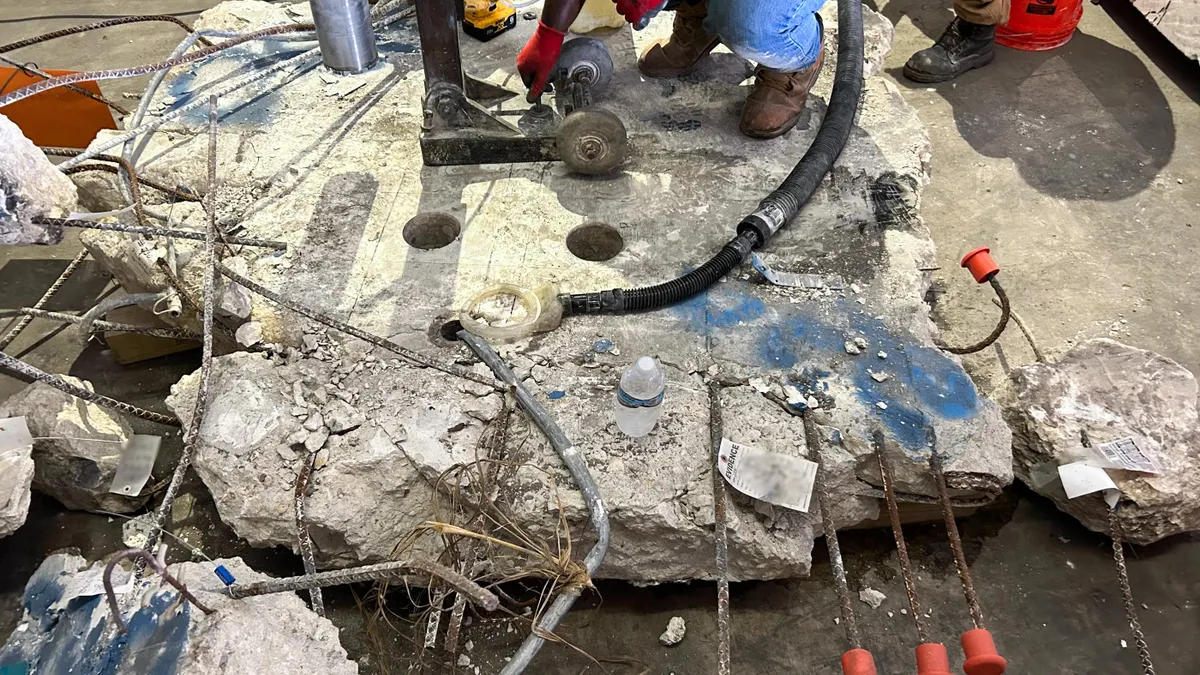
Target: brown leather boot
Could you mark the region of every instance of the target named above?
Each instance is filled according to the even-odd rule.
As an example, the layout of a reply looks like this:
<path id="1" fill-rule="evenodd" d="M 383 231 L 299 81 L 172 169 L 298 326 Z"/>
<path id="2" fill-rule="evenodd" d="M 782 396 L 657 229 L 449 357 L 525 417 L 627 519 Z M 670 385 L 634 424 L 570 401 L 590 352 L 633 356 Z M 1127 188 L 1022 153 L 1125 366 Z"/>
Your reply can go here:
<path id="1" fill-rule="evenodd" d="M 703 24 L 708 12 L 707 0 L 694 5 L 681 3 L 676 10 L 672 34 L 667 42 L 654 44 L 639 58 L 639 70 L 648 77 L 657 78 L 681 76 L 693 70 L 700 60 L 714 49 L 720 41 L 719 37 L 706 31 Z"/>
<path id="2" fill-rule="evenodd" d="M 756 69 L 756 80 L 744 106 L 740 126 L 741 131 L 749 137 L 763 139 L 775 138 L 788 132 L 795 126 L 804 109 L 808 93 L 816 83 L 823 64 L 824 53 L 823 44 L 816 63 L 803 71 L 791 73 L 783 73 L 760 66 Z"/>

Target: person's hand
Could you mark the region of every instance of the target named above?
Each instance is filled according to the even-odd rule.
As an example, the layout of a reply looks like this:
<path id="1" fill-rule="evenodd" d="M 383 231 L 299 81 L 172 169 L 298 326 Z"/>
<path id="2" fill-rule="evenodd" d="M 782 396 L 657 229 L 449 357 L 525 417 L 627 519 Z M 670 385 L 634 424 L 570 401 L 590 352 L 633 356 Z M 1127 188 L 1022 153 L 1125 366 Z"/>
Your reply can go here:
<path id="1" fill-rule="evenodd" d="M 666 0 L 615 0 L 617 10 L 635 29 L 640 30 L 644 28 L 654 16 L 658 14 L 666 4 Z"/>
<path id="2" fill-rule="evenodd" d="M 540 21 L 537 29 L 517 58 L 517 69 L 524 83 L 529 89 L 529 100 L 534 99 L 542 94 L 559 58 L 565 34 Z"/>

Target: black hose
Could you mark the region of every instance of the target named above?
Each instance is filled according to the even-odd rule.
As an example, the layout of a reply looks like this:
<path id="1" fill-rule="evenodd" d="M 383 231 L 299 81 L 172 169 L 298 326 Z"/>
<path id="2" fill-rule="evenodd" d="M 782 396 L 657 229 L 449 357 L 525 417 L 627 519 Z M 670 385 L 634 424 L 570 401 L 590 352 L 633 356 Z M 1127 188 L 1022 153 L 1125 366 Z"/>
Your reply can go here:
<path id="1" fill-rule="evenodd" d="M 864 45 L 861 0 L 838 0 L 838 54 L 834 83 L 825 117 L 810 147 L 781 185 L 761 202 L 756 210 L 739 223 L 736 236 L 714 257 L 696 269 L 674 280 L 653 286 L 633 289 L 623 289 L 559 296 L 565 314 L 618 313 L 652 310 L 681 302 L 705 290 L 748 257 L 752 249 L 762 247 L 767 240 L 792 219 L 811 197 L 846 145 L 853 127 L 862 91 Z"/>

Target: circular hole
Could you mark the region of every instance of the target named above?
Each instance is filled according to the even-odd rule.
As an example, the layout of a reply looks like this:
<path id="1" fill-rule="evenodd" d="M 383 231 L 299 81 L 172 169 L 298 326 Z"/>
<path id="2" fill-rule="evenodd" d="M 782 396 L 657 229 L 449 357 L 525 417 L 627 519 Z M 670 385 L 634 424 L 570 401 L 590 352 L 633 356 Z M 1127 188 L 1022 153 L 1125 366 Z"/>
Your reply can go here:
<path id="1" fill-rule="evenodd" d="M 458 333 L 464 328 L 459 320 L 450 320 L 442 324 L 439 331 L 442 338 L 450 342 L 458 341 Z"/>
<path id="2" fill-rule="evenodd" d="M 605 261 L 616 257 L 623 249 L 623 237 L 616 228 L 602 223 L 588 223 L 575 228 L 567 235 L 566 244 L 569 251 L 578 258 L 590 261 Z"/>
<path id="3" fill-rule="evenodd" d="M 461 229 L 458 219 L 451 215 L 439 212 L 419 214 L 408 221 L 403 228 L 402 234 L 406 243 L 412 247 L 424 250 L 431 250 L 445 247 L 451 243 L 459 236 Z"/>

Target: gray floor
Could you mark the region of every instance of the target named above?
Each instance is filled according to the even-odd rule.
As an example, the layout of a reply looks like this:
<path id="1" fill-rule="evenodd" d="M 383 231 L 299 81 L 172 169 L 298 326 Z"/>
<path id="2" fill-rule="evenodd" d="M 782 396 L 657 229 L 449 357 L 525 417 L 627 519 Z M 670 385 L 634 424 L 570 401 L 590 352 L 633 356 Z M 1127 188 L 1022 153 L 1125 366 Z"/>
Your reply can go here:
<path id="1" fill-rule="evenodd" d="M 937 34 L 950 15 L 942 2 L 892 1 L 879 6 L 897 25 L 897 41 L 887 63 L 934 137 L 934 176 L 921 209 L 938 243 L 945 282 L 936 302 L 949 340 L 986 333 L 996 315 L 988 296 L 956 266 L 961 253 L 979 245 L 993 246 L 1014 302 L 1046 350 L 1056 352 L 1088 337 L 1109 336 L 1161 352 L 1198 371 L 1200 350 L 1190 338 L 1198 320 L 1190 255 L 1200 241 L 1200 68 L 1168 49 L 1116 0 L 1087 8 L 1078 35 L 1060 50 L 1037 54 L 1001 49 L 994 65 L 951 84 L 915 88 L 897 75 L 905 58 Z M 1107 539 L 1087 532 L 1044 500 L 1015 487 L 1006 499 L 962 523 L 988 622 L 1014 673 L 1103 674 L 1140 672 L 1124 617 Z M 563 636 L 614 673 L 703 673 L 715 670 L 714 587 L 702 584 L 641 589 L 605 583 L 598 600 L 572 615 Z M 819 554 L 811 580 L 748 584 L 733 589 L 735 671 L 739 673 L 835 673 L 843 642 L 827 565 Z M 1200 537 L 1184 536 L 1133 552 L 1128 567 L 1159 675 L 1200 673 Z M 11 350 L 45 369 L 88 377 L 104 392 L 142 405 L 157 406 L 170 383 L 195 366 L 193 356 L 175 357 L 121 369 L 97 345 L 81 351 L 69 333 L 39 321 Z M 46 552 L 69 545 L 95 557 L 115 549 L 118 523 L 101 516 L 61 512 L 49 499 L 39 497 L 26 527 L 0 543 L 0 635 L 12 630 L 21 584 Z M 904 597 L 888 532 L 849 532 L 843 542 L 854 587 L 870 585 L 889 597 L 878 611 L 856 602 L 867 648 L 875 652 L 882 673 L 911 671 L 915 636 L 910 618 L 900 613 Z M 16 53 L 40 66 L 84 69 L 139 64 L 166 53 L 180 38 L 175 28 L 132 26 L 57 41 Z M 951 644 L 969 624 L 940 526 L 910 527 L 924 605 L 932 609 L 933 638 Z M 0 249 L 0 308 L 30 305 L 75 253 L 66 244 L 54 249 Z M 375 630 L 384 651 L 377 652 L 353 595 L 344 591 L 330 594 L 345 645 L 355 657 L 374 652 L 363 672 L 407 672 L 413 630 Z M 74 1 L 53 6 L 0 3 L 0 42 L 131 11 L 130 3 Z M 180 528 L 194 527 L 223 554 L 244 553 L 268 573 L 297 569 L 290 553 L 250 551 L 229 536 L 193 485 L 199 504 Z M 480 672 L 496 672 L 519 638 L 503 621 L 477 619 L 467 631 Z M 1014 331 L 1002 340 L 1003 349 L 969 358 L 968 366 L 986 390 L 1002 381 L 1004 367 L 1031 360 L 1029 349 Z M 104 292 L 105 277 L 90 263 L 79 271 L 50 309 L 78 310 Z M 601 670 L 579 651 L 551 646 L 531 672 L 572 674 Z M 133 11 L 170 12 L 189 20 L 212 0 L 153 0 Z M 689 637 L 675 650 L 658 647 L 657 637 L 673 614 L 688 619 Z M 141 90 L 137 80 L 104 87 L 110 97 Z M 11 378 L 0 378 L 0 398 L 22 386 Z"/>

